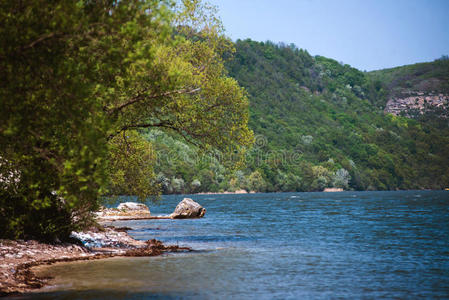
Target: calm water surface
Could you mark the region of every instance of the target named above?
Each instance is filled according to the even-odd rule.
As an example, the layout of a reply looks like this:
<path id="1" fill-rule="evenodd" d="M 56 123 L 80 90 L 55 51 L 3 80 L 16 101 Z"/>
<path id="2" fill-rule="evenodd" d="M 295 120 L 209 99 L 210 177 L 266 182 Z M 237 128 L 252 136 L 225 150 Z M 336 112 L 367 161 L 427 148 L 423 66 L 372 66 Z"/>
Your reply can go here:
<path id="1" fill-rule="evenodd" d="M 56 275 L 53 284 L 30 296 L 34 298 L 95 299 L 136 299 L 159 298 L 215 299 L 260 299 L 393 298 L 404 299 L 427 298 L 449 298 L 449 191 L 408 191 L 400 192 L 290 193 L 230 195 L 190 195 L 208 210 L 204 218 L 192 220 L 148 220 L 115 222 L 119 226 L 128 226 L 134 229 L 129 232 L 135 238 L 144 240 L 156 238 L 166 243 L 192 247 L 199 251 L 191 253 L 173 254 L 152 258 L 115 258 L 104 260 L 54 265 L 43 269 L 42 274 Z M 162 204 L 150 204 L 152 214 L 168 214 L 184 196 L 164 196 Z"/>

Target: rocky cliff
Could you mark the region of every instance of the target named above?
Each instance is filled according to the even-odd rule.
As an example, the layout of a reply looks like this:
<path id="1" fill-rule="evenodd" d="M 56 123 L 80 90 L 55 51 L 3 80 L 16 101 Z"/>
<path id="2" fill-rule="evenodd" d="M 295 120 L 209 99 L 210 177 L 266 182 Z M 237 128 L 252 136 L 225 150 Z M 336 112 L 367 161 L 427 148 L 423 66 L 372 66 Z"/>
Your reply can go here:
<path id="1" fill-rule="evenodd" d="M 384 111 L 396 115 L 413 116 L 414 113 L 422 114 L 434 111 L 438 109 L 442 112 L 446 111 L 447 112 L 449 108 L 449 95 L 427 93 L 421 91 L 417 92 L 410 93 L 397 97 L 393 97 L 389 98 Z M 447 114 L 442 114 L 441 117 L 447 117 Z"/>

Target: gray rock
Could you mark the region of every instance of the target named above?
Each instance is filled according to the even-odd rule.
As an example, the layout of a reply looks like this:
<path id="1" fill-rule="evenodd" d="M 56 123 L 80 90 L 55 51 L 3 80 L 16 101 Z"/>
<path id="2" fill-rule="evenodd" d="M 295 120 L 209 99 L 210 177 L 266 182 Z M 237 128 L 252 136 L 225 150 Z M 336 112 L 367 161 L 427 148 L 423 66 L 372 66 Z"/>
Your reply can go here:
<path id="1" fill-rule="evenodd" d="M 149 213 L 149 209 L 145 204 L 133 202 L 126 202 L 124 203 L 120 203 L 117 208 L 118 210 L 131 211 L 137 211 L 135 210 L 142 211 L 148 211 Z"/>
<path id="2" fill-rule="evenodd" d="M 203 217 L 206 211 L 206 209 L 201 206 L 201 205 L 189 198 L 185 198 L 176 206 L 175 211 L 169 216 L 173 219 L 195 218 L 199 218 Z"/>
<path id="3" fill-rule="evenodd" d="M 122 220 L 143 219 L 147 219 L 151 218 L 150 209 L 144 204 L 132 202 L 126 202 L 121 204 L 116 208 L 103 208 L 98 212 L 96 213 L 97 219 L 101 221 L 112 220 Z"/>

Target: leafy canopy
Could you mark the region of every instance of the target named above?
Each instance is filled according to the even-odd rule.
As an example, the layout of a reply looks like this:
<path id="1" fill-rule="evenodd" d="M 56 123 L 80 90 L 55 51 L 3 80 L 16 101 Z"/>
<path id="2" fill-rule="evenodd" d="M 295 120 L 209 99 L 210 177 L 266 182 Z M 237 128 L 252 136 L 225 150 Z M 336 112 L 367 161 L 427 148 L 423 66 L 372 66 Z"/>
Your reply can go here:
<path id="1" fill-rule="evenodd" d="M 139 128 L 159 128 L 169 131 L 205 148 L 215 147 L 227 153 L 242 153 L 252 140 L 252 134 L 248 127 L 248 102 L 244 93 L 235 80 L 227 77 L 223 64 L 223 54 L 232 52 L 232 43 L 223 37 L 220 24 L 206 6 L 195 0 L 176 4 L 167 0 L 77 1 L 11 1 L 0 4 L 0 164 L 0 212 L 2 236 L 13 237 L 36 236 L 46 238 L 65 236 L 72 230 L 85 226 L 90 219 L 90 212 L 97 208 L 99 196 L 106 193 L 136 193 L 142 198 L 154 193 L 152 163 L 156 156 L 136 132 Z"/>

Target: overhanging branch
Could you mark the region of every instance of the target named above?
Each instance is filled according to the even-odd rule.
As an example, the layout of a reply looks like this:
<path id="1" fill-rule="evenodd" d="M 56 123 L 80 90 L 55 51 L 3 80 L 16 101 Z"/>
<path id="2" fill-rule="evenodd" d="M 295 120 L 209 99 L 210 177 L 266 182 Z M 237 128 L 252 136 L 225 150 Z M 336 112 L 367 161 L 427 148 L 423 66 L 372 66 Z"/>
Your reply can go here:
<path id="1" fill-rule="evenodd" d="M 145 89 L 139 93 L 139 94 L 132 98 L 130 100 L 115 107 L 110 109 L 104 109 L 110 114 L 115 113 L 129 106 L 144 100 L 159 98 L 177 94 L 192 94 L 197 92 L 201 90 L 201 88 L 190 89 L 184 88 L 185 89 L 181 89 L 172 91 L 168 91 L 164 93 L 152 95 L 145 95 L 145 92 L 149 89 Z"/>
<path id="2" fill-rule="evenodd" d="M 123 132 L 129 129 L 143 128 L 158 127 L 162 127 L 172 129 L 178 131 L 176 127 L 170 122 L 166 122 L 162 121 L 164 122 L 154 123 L 143 123 L 129 124 L 122 127 L 114 133 L 108 136 L 107 140 L 110 140 L 122 132 Z"/>
<path id="3" fill-rule="evenodd" d="M 197 146 L 201 145 L 192 138 L 198 138 L 203 137 L 206 135 L 197 134 L 190 132 L 185 129 L 177 127 L 171 122 L 167 121 L 163 121 L 158 123 L 143 123 L 129 124 L 122 127 L 116 132 L 108 136 L 107 140 L 110 140 L 119 134 L 129 129 L 146 128 L 156 127 L 170 129 L 182 136 L 187 142 Z"/>
<path id="4" fill-rule="evenodd" d="M 66 34 L 62 33 L 53 32 L 51 33 L 45 34 L 41 36 L 37 39 L 27 45 L 23 46 L 22 49 L 23 50 L 27 49 L 32 48 L 37 44 L 49 39 L 61 37 L 65 35 Z"/>

